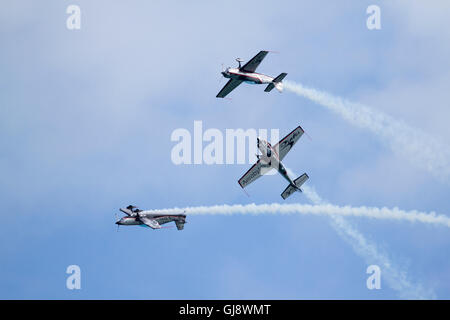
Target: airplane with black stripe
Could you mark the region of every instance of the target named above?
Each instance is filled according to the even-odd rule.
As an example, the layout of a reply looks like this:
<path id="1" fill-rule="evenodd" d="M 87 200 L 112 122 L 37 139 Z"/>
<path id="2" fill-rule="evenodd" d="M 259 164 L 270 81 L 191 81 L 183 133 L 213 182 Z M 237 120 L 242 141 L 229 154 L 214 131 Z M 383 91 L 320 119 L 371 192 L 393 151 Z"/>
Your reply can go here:
<path id="1" fill-rule="evenodd" d="M 117 226 L 123 225 L 127 226 L 134 225 L 147 226 L 153 229 L 162 229 L 161 225 L 174 221 L 176 226 L 178 230 L 183 230 L 186 222 L 186 216 L 184 213 L 180 214 L 164 214 L 158 213 L 154 211 L 145 211 L 138 209 L 136 206 L 130 205 L 125 208 L 118 209 L 127 215 L 116 221 Z"/>
<path id="2" fill-rule="evenodd" d="M 257 161 L 238 181 L 239 185 L 244 188 L 273 169 L 277 170 L 281 175 L 284 178 L 288 181 L 288 185 L 281 195 L 282 199 L 286 199 L 296 191 L 302 192 L 301 187 L 309 178 L 309 177 L 305 172 L 295 180 L 291 178 L 282 162 L 284 158 L 303 134 L 304 130 L 299 126 L 278 142 L 274 147 L 268 142 L 257 137 L 257 147 L 261 154 L 257 154 Z"/>
<path id="3" fill-rule="evenodd" d="M 227 83 L 217 95 L 216 98 L 224 98 L 233 90 L 243 82 L 254 84 L 268 84 L 264 91 L 269 93 L 274 87 L 280 92 L 284 91 L 282 81 L 288 73 L 282 73 L 275 78 L 259 73 L 255 73 L 256 69 L 268 53 L 268 51 L 260 51 L 259 53 L 244 65 L 241 66 L 242 59 L 238 58 L 236 60 L 239 64 L 238 68 L 233 68 L 229 67 L 221 72 L 224 77 L 230 79 Z"/>

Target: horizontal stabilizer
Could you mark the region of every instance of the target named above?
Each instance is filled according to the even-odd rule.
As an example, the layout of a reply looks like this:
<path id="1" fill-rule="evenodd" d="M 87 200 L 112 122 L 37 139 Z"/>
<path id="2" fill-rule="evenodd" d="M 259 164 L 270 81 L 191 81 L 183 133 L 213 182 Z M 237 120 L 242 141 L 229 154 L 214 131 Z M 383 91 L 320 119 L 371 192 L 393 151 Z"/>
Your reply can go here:
<path id="1" fill-rule="evenodd" d="M 301 175 L 301 176 L 294 180 L 295 186 L 291 185 L 291 184 L 285 189 L 281 195 L 282 199 L 286 199 L 296 191 L 297 191 L 301 192 L 302 190 L 300 188 L 304 183 L 306 181 L 309 179 L 309 176 L 305 173 Z"/>
<path id="2" fill-rule="evenodd" d="M 295 185 L 299 188 L 309 179 L 309 176 L 305 173 L 301 175 L 301 176 L 294 180 Z"/>
<path id="3" fill-rule="evenodd" d="M 276 86 L 272 83 L 270 83 L 265 89 L 264 91 L 267 92 L 269 92 Z"/>
<path id="4" fill-rule="evenodd" d="M 296 191 L 298 191 L 296 190 L 298 189 L 291 185 L 288 185 L 288 186 L 283 192 L 281 195 L 281 196 L 284 200 L 286 199 L 292 194 Z"/>
<path id="5" fill-rule="evenodd" d="M 273 81 L 275 83 L 281 82 L 287 75 L 287 73 L 282 73 L 276 77 Z"/>
<path id="6" fill-rule="evenodd" d="M 266 92 L 270 92 L 273 88 L 277 88 L 278 91 L 281 92 L 283 91 L 283 84 L 280 82 L 286 77 L 287 73 L 282 73 L 279 75 L 266 87 L 264 91 Z"/>

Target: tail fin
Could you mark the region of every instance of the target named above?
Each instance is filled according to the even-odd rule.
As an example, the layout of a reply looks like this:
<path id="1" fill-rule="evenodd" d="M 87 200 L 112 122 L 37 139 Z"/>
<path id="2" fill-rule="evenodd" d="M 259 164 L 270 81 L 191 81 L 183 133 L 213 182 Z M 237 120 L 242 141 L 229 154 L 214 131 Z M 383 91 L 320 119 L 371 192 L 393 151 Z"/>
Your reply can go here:
<path id="1" fill-rule="evenodd" d="M 266 88 L 264 91 L 266 92 L 270 92 L 274 87 L 280 92 L 282 92 L 283 89 L 282 80 L 286 77 L 287 73 L 282 73 L 276 77 Z"/>
<path id="2" fill-rule="evenodd" d="M 176 220 L 175 223 L 178 230 L 183 230 L 184 228 L 184 224 L 187 222 L 183 221 Z"/>
<path id="3" fill-rule="evenodd" d="M 295 186 L 291 185 L 291 184 L 287 186 L 287 187 L 280 196 L 284 199 L 286 199 L 292 194 L 296 191 L 297 191 L 301 192 L 302 190 L 300 188 L 309 177 L 306 173 L 305 173 L 301 175 L 301 176 L 294 180 L 294 182 Z"/>
<path id="4" fill-rule="evenodd" d="M 184 225 L 186 222 L 186 216 L 185 214 L 181 214 L 180 216 L 179 214 L 179 218 L 175 220 L 175 223 L 178 230 L 182 230 L 184 229 Z"/>

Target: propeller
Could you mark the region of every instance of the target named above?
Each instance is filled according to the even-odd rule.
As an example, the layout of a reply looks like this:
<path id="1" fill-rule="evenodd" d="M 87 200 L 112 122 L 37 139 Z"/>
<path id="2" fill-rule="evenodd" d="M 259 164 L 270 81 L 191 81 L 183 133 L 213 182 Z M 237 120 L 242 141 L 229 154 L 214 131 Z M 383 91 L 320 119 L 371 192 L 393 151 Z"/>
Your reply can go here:
<path id="1" fill-rule="evenodd" d="M 136 213 L 135 217 L 136 221 L 138 221 L 142 222 L 141 218 L 139 214 L 140 211 L 136 211 L 135 213 Z"/>
<path id="2" fill-rule="evenodd" d="M 222 63 L 221 66 L 221 70 L 222 70 L 219 75 L 220 76 L 220 80 L 219 85 L 221 85 L 222 87 L 223 83 L 223 82 L 225 79 L 223 75 L 223 72 L 225 72 L 224 63 Z"/>
<path id="3" fill-rule="evenodd" d="M 119 230 L 120 224 L 118 222 L 120 221 L 120 217 L 119 219 L 117 213 L 115 213 L 115 217 L 117 226 L 117 233 Z"/>
<path id="4" fill-rule="evenodd" d="M 304 131 L 304 132 L 309 139 L 311 142 L 312 140 L 312 139 L 306 131 Z"/>
<path id="5" fill-rule="evenodd" d="M 242 188 L 243 192 L 250 198 L 250 196 L 244 188 Z"/>

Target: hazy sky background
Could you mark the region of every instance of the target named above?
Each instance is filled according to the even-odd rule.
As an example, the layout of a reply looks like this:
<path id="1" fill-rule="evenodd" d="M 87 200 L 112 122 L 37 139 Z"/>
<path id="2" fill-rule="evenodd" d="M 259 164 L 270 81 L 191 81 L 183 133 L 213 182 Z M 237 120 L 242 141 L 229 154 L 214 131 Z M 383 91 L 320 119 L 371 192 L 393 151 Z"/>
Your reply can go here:
<path id="1" fill-rule="evenodd" d="M 204 129 L 278 128 L 282 137 L 300 124 L 312 139 L 303 137 L 283 162 L 297 173 L 308 172 L 309 182 L 325 200 L 338 205 L 398 206 L 403 209 L 450 214 L 450 182 L 441 181 L 394 153 L 369 132 L 353 127 L 324 108 L 291 93 L 265 92 L 263 86 L 242 85 L 230 94 L 231 100 L 214 98 L 226 81 L 220 77 L 221 65 L 236 66 L 235 57 L 247 60 L 261 50 L 272 50 L 257 71 L 274 76 L 287 71 L 287 78 L 375 108 L 448 142 L 450 138 L 450 90 L 450 30 L 448 20 L 450 5 L 449 1 L 228 1 L 224 2 L 118 1 L 11 1 L 2 1 L 0 13 L 0 193 L 2 228 L 0 235 L 0 299 L 101 299 L 110 298 L 133 299 L 273 299 L 331 298 L 396 299 L 399 295 L 382 280 L 382 290 L 367 290 L 367 263 L 334 231 L 328 217 L 304 216 L 188 216 L 185 230 L 123 227 L 117 232 L 114 223 L 118 208 L 131 204 L 150 209 L 203 205 L 283 202 L 280 195 L 287 183 L 278 175 L 263 177 L 247 188 L 248 198 L 236 182 L 250 165 L 174 165 L 171 161 L 171 133 L 179 127 L 193 131 L 194 120 L 202 120 Z M 449 229 L 410 223 L 351 218 L 346 219 L 398 263 L 412 283 L 419 283 L 442 299 L 450 298 Z M 82 290 L 66 290 L 66 268 L 73 263 L 82 267 Z M 66 29 L 66 7 L 72 3 L 81 6 L 81 30 Z M 368 31 L 366 8 L 372 3 L 381 6 L 381 30 Z M 285 203 L 310 203 L 304 195 L 292 195 Z"/>

